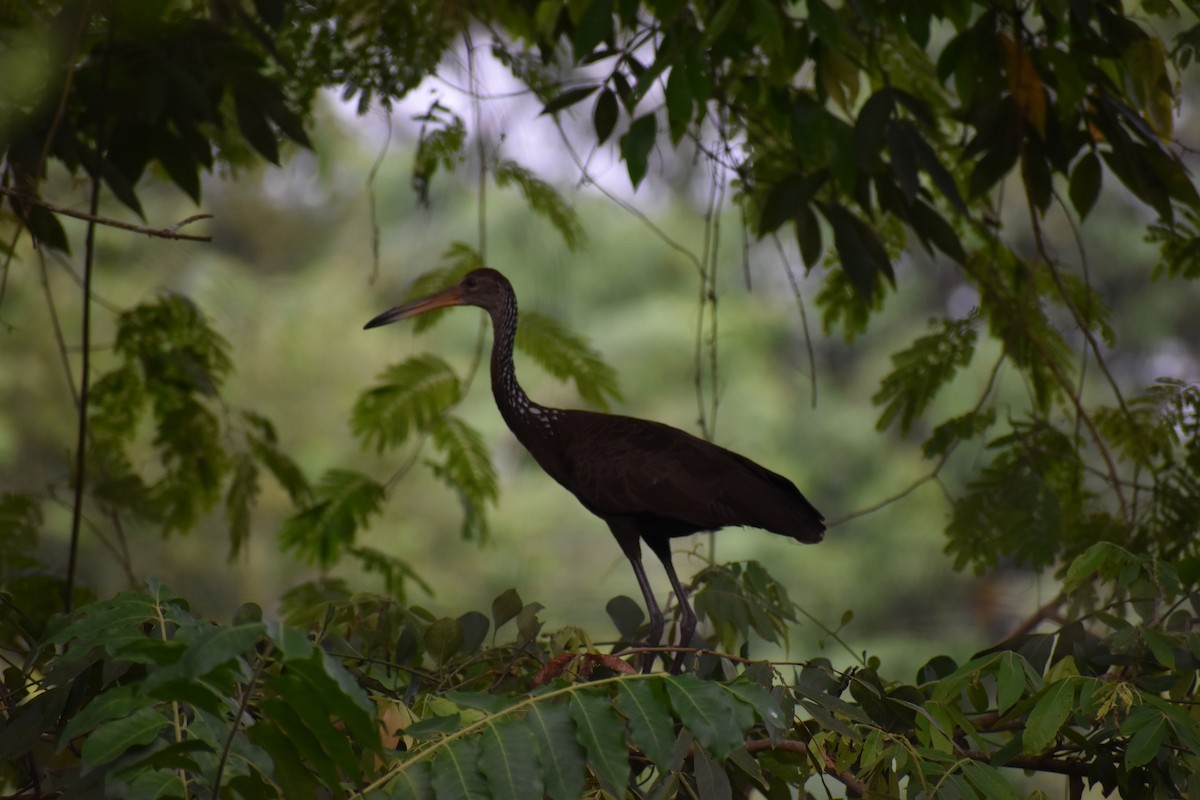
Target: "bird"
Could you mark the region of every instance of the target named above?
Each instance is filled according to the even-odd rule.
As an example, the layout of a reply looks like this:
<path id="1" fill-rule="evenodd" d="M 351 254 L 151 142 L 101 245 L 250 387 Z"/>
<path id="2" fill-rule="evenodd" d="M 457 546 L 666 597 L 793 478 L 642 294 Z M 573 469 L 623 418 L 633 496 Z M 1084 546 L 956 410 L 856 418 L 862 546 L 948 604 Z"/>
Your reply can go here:
<path id="1" fill-rule="evenodd" d="M 494 332 L 490 360 L 491 388 L 501 416 L 511 431 L 547 474 L 573 494 L 587 510 L 604 521 L 632 566 L 648 612 L 650 626 L 646 647 L 659 647 L 665 622 L 642 562 L 641 542 L 660 559 L 680 607 L 680 648 L 690 647 L 698 621 L 672 562 L 671 539 L 703 531 L 715 531 L 728 526 L 749 526 L 814 544 L 822 540 L 826 529 L 823 516 L 790 480 L 741 455 L 686 432 L 658 422 L 602 412 L 545 407 L 530 399 L 516 378 L 513 353 L 518 324 L 518 301 L 510 281 L 495 268 L 483 267 L 471 271 L 447 289 L 392 308 L 371 319 L 363 328 L 372 329 L 449 306 L 477 306 L 488 312 Z M 678 673 L 686 651 L 680 650 L 671 669 Z M 652 667 L 652 656 L 642 664 L 646 672 Z"/>

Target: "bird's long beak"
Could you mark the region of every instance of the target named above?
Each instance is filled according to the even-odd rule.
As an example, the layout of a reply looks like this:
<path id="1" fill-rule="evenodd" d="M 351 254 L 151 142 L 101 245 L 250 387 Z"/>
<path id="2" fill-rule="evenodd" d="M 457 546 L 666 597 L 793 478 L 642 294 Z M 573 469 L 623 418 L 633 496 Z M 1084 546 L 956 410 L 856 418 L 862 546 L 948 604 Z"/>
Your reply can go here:
<path id="1" fill-rule="evenodd" d="M 440 308 L 462 304 L 462 289 L 456 285 L 443 291 L 409 303 L 394 307 L 380 314 L 369 321 L 363 328 L 367 329 L 382 326 Z"/>

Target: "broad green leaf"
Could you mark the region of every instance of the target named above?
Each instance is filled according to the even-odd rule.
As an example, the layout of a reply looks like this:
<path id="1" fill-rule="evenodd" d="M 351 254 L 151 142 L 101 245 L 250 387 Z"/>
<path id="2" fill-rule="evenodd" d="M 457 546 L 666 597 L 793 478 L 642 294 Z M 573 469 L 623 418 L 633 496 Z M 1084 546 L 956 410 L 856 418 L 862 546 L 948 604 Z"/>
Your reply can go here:
<path id="1" fill-rule="evenodd" d="M 82 745 L 81 754 L 86 772 L 96 767 L 113 761 L 131 747 L 149 744 L 169 722 L 163 714 L 153 708 L 143 708 L 130 715 L 104 723 L 89 735 Z"/>
<path id="2" fill-rule="evenodd" d="M 492 602 L 493 631 L 497 630 L 509 621 L 516 617 L 524 605 L 515 588 L 509 588 L 495 598 Z"/>
<path id="3" fill-rule="evenodd" d="M 546 103 L 540 114 L 553 114 L 579 102 L 598 90 L 599 85 L 585 85 L 564 91 Z"/>
<path id="4" fill-rule="evenodd" d="M 320 649 L 316 649 L 310 658 L 287 661 L 288 669 L 303 677 L 332 715 L 340 719 L 360 747 L 378 751 L 380 747 L 378 726 L 375 721 L 376 709 L 364 691 L 346 670 L 342 663 Z"/>
<path id="5" fill-rule="evenodd" d="M 466 654 L 471 654 L 477 651 L 486 637 L 489 627 L 489 621 L 485 615 L 476 611 L 470 611 L 456 618 L 464 633 L 464 640 L 460 650 Z"/>
<path id="6" fill-rule="evenodd" d="M 577 800 L 583 793 L 585 782 L 585 753 L 576 739 L 574 725 L 567 705 L 551 705 L 540 703 L 532 706 L 525 718 L 533 731 L 538 742 L 539 756 L 547 794 L 554 800 Z"/>
<path id="7" fill-rule="evenodd" d="M 694 104 L 692 96 L 685 63 L 681 61 L 672 68 L 668 76 L 665 91 L 665 95 L 670 133 L 671 143 L 677 145 L 680 140 L 686 132 L 691 120 Z"/>
<path id="8" fill-rule="evenodd" d="M 1023 738 L 1023 749 L 1026 754 L 1040 753 L 1049 747 L 1055 740 L 1060 730 L 1072 713 L 1076 686 L 1074 679 L 1065 679 L 1046 687 L 1028 717 Z"/>
<path id="9" fill-rule="evenodd" d="M 870 303 L 875 291 L 877 275 L 882 274 L 894 283 L 894 272 L 886 252 L 876 233 L 858 218 L 841 206 L 822 202 L 819 206 L 833 229 L 835 242 L 843 269 L 857 293 L 865 303 Z"/>
<path id="10" fill-rule="evenodd" d="M 448 618 L 443 618 L 427 626 L 424 635 L 424 642 L 426 650 L 441 665 L 458 653 L 465 639 L 465 634 L 462 625 L 456 620 Z"/>
<path id="11" fill-rule="evenodd" d="M 630 738 L 662 772 L 667 772 L 670 763 L 675 737 L 673 720 L 669 711 L 669 702 L 658 681 L 629 680 L 618 683 L 618 706 L 629 722 Z"/>
<path id="12" fill-rule="evenodd" d="M 1006 652 L 1001 657 L 999 661 L 996 675 L 997 685 L 997 705 L 999 713 L 1004 714 L 1018 702 L 1024 693 L 1026 686 L 1026 677 L 1024 660 L 1018 653 Z"/>
<path id="13" fill-rule="evenodd" d="M 682 674 L 667 681 L 667 691 L 676 713 L 702 746 L 719 759 L 724 759 L 735 749 L 742 744 L 746 733 L 754 723 L 754 714 L 750 706 L 735 698 L 721 686 L 712 682 L 702 681 L 689 674 Z"/>
<path id="14" fill-rule="evenodd" d="M 645 620 L 645 615 L 640 605 L 630 597 L 623 595 L 618 595 L 609 600 L 606 606 L 606 611 L 623 639 L 630 641 L 635 639 L 638 631 Z"/>
<path id="15" fill-rule="evenodd" d="M 488 725 L 481 737 L 479 767 L 486 779 L 488 791 L 493 800 L 522 800 L 526 798 L 543 796 L 543 779 L 537 763 L 537 743 L 533 731 L 524 720 L 515 720 L 495 725 Z"/>
<path id="16" fill-rule="evenodd" d="M 631 183 L 636 190 L 648 170 L 649 155 L 657 138 L 657 124 L 655 115 L 650 113 L 634 119 L 626 133 L 620 138 L 619 147 L 622 158 L 626 163 Z"/>
<path id="17" fill-rule="evenodd" d="M 694 752 L 694 772 L 699 800 L 732 800 L 733 795 L 730 781 L 723 768 L 722 763 L 709 754 L 703 747 L 697 747 Z"/>
<path id="18" fill-rule="evenodd" d="M 540 313 L 527 311 L 521 313 L 515 347 L 532 358 L 553 377 L 565 381 L 572 380 L 582 400 L 594 407 L 607 411 L 609 400 L 620 398 L 615 372 L 587 342 L 583 337 L 571 331 L 555 318 Z"/>
<path id="19" fill-rule="evenodd" d="M 1071 173 L 1069 188 L 1069 195 L 1072 203 L 1081 220 L 1085 218 L 1093 207 L 1101 189 L 1102 181 L 1102 174 L 1099 157 L 1093 152 L 1088 152 L 1075 166 Z"/>
<path id="20" fill-rule="evenodd" d="M 797 219 L 801 217 L 818 190 L 828 177 L 827 172 L 820 172 L 808 176 L 794 175 L 787 176 L 770 188 L 763 203 L 759 221 L 758 232 L 761 237 L 773 232 L 789 219 Z"/>
<path id="21" fill-rule="evenodd" d="M 248 727 L 247 734 L 253 744 L 269 753 L 271 764 L 271 778 L 282 790 L 282 795 L 289 798 L 298 797 L 316 797 L 319 790 L 319 784 L 298 749 L 293 738 L 282 731 L 274 724 L 260 723 Z"/>
<path id="22" fill-rule="evenodd" d="M 616 96 L 612 89 L 606 87 L 598 97 L 593 113 L 593 124 L 596 134 L 598 144 L 603 144 L 611 135 L 617 121 L 619 110 Z"/>
<path id="23" fill-rule="evenodd" d="M 389 367 L 379 376 L 377 384 L 360 395 L 353 408 L 351 427 L 363 445 L 381 452 L 404 444 L 412 434 L 428 426 L 459 400 L 461 391 L 459 378 L 445 361 L 431 354 L 423 354 Z"/>
<path id="24" fill-rule="evenodd" d="M 154 703 L 154 699 L 138 693 L 138 687 L 130 684 L 111 688 L 97 696 L 81 711 L 68 721 L 59 738 L 59 753 L 78 736 L 91 730 L 101 723 L 118 718 L 123 718 Z"/>
<path id="25" fill-rule="evenodd" d="M 727 683 L 720 684 L 724 689 L 752 707 L 766 728 L 769 736 L 773 742 L 777 741 L 786 729 L 789 723 L 776 699 L 764 688 L 743 678 Z"/>
<path id="26" fill-rule="evenodd" d="M 423 760 L 407 766 L 387 785 L 387 796 L 396 800 L 435 800 L 432 784 L 432 766 L 429 760 Z"/>
<path id="27" fill-rule="evenodd" d="M 629 780 L 630 768 L 625 740 L 624 726 L 612 703 L 607 696 L 591 693 L 585 690 L 572 694 L 569 704 L 570 715 L 575 724 L 576 739 L 587 754 L 588 760 L 600 781 L 602 787 L 615 798 L 623 798 Z"/>
<path id="28" fill-rule="evenodd" d="M 173 681 L 192 682 L 208 676 L 215 668 L 247 653 L 265 632 L 265 626 L 260 623 L 249 623 L 243 625 L 223 627 L 210 627 L 183 639 L 188 647 L 175 664 L 152 673 L 143 684 L 145 691 L 151 691 L 156 687 Z"/>
<path id="29" fill-rule="evenodd" d="M 1170 728 L 1166 715 L 1157 714 L 1154 719 L 1140 727 L 1132 737 L 1126 747 L 1124 761 L 1125 769 L 1131 770 L 1146 764 L 1155 759 L 1167 738 Z"/>
<path id="30" fill-rule="evenodd" d="M 432 786 L 437 800 L 485 800 L 489 797 L 485 779 L 479 768 L 479 738 L 457 740 L 448 747 L 441 750 L 434 759 L 432 770 Z"/>
<path id="31" fill-rule="evenodd" d="M 573 51 L 576 62 L 591 54 L 598 44 L 612 37 L 613 23 L 613 0 L 588 0 L 585 9 L 578 19 L 572 39 Z"/>
<path id="32" fill-rule="evenodd" d="M 1020 795 L 999 770 L 987 764 L 970 760 L 962 766 L 962 771 L 967 781 L 979 791 L 980 795 L 988 800 L 1020 800 Z"/>

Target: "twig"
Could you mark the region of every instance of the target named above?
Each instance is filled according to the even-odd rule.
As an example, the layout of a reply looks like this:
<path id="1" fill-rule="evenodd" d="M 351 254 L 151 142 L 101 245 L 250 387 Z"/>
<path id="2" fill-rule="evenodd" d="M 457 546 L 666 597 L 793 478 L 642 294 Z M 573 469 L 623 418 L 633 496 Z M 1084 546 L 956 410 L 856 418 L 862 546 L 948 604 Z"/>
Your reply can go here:
<path id="1" fill-rule="evenodd" d="M 1003 641 L 1009 641 L 1015 638 L 1029 633 L 1043 621 L 1053 617 L 1057 614 L 1058 609 L 1066 599 L 1066 595 L 1061 593 L 1040 607 L 1032 614 L 1009 632 Z"/>
<path id="2" fill-rule="evenodd" d="M 242 693 L 232 726 L 222 748 L 212 784 L 214 798 L 219 798 L 223 773 L 236 736 L 241 727 L 241 722 L 246 711 L 254 687 L 267 664 L 274 650 L 274 644 L 268 644 L 264 652 L 260 655 L 254 671 Z"/>
<path id="3" fill-rule="evenodd" d="M 815 353 L 809 328 L 806 310 L 800 285 L 783 250 L 782 243 L 777 234 L 772 234 L 772 238 L 793 292 L 800 314 L 805 341 L 810 373 L 811 395 L 811 402 L 812 408 L 816 409 L 818 398 L 818 389 L 815 360 Z"/>
<path id="4" fill-rule="evenodd" d="M 115 6 L 110 5 L 105 56 L 101 66 L 100 91 L 100 103 L 97 117 L 96 170 L 93 176 L 89 204 L 89 219 L 87 224 L 83 270 L 84 285 L 83 289 L 81 333 L 81 366 L 77 426 L 74 498 L 67 573 L 64 585 L 64 608 L 69 615 L 73 606 L 73 593 L 78 562 L 78 550 L 83 517 L 82 513 L 86 472 L 86 449 L 88 438 L 88 406 L 90 387 L 91 287 L 95 249 L 95 238 L 101 181 L 108 143 L 106 135 L 108 114 L 107 97 L 112 44 L 115 33 Z"/>
<path id="5" fill-rule="evenodd" d="M 851 771 L 838 769 L 835 761 L 829 756 L 822 754 L 825 767 L 825 773 L 835 778 L 846 786 L 849 797 L 864 797 L 868 790 L 867 784 L 861 780 Z M 807 757 L 812 753 L 806 743 L 798 740 L 785 739 L 777 742 L 773 742 L 769 740 L 752 740 L 745 742 L 745 747 L 748 753 L 756 753 L 769 750 L 778 750 L 796 753 Z"/>
<path id="6" fill-rule="evenodd" d="M 202 213 L 189 216 L 167 228 L 153 228 L 136 225 L 111 218 L 97 215 L 97 203 L 89 203 L 89 212 L 83 212 L 56 204 L 18 189 L 0 186 L 0 195 L 5 195 L 17 201 L 39 206 L 51 212 L 87 221 L 90 226 L 101 225 L 164 239 L 211 242 L 211 236 L 179 233 L 179 229 L 196 221 L 213 218 L 212 214 Z"/>

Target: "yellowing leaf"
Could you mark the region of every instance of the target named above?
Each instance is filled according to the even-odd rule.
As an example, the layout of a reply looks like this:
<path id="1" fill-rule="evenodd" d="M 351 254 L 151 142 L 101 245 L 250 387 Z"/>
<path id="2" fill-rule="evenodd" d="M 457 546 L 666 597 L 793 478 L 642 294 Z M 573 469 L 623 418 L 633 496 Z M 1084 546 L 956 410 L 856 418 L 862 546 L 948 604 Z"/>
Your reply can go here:
<path id="1" fill-rule="evenodd" d="M 1005 64 L 1009 90 L 1021 114 L 1035 129 L 1041 138 L 1045 140 L 1046 100 L 1044 87 L 1034 64 L 1025 51 L 1015 42 L 1002 33 L 997 35 L 1005 54 Z"/>

